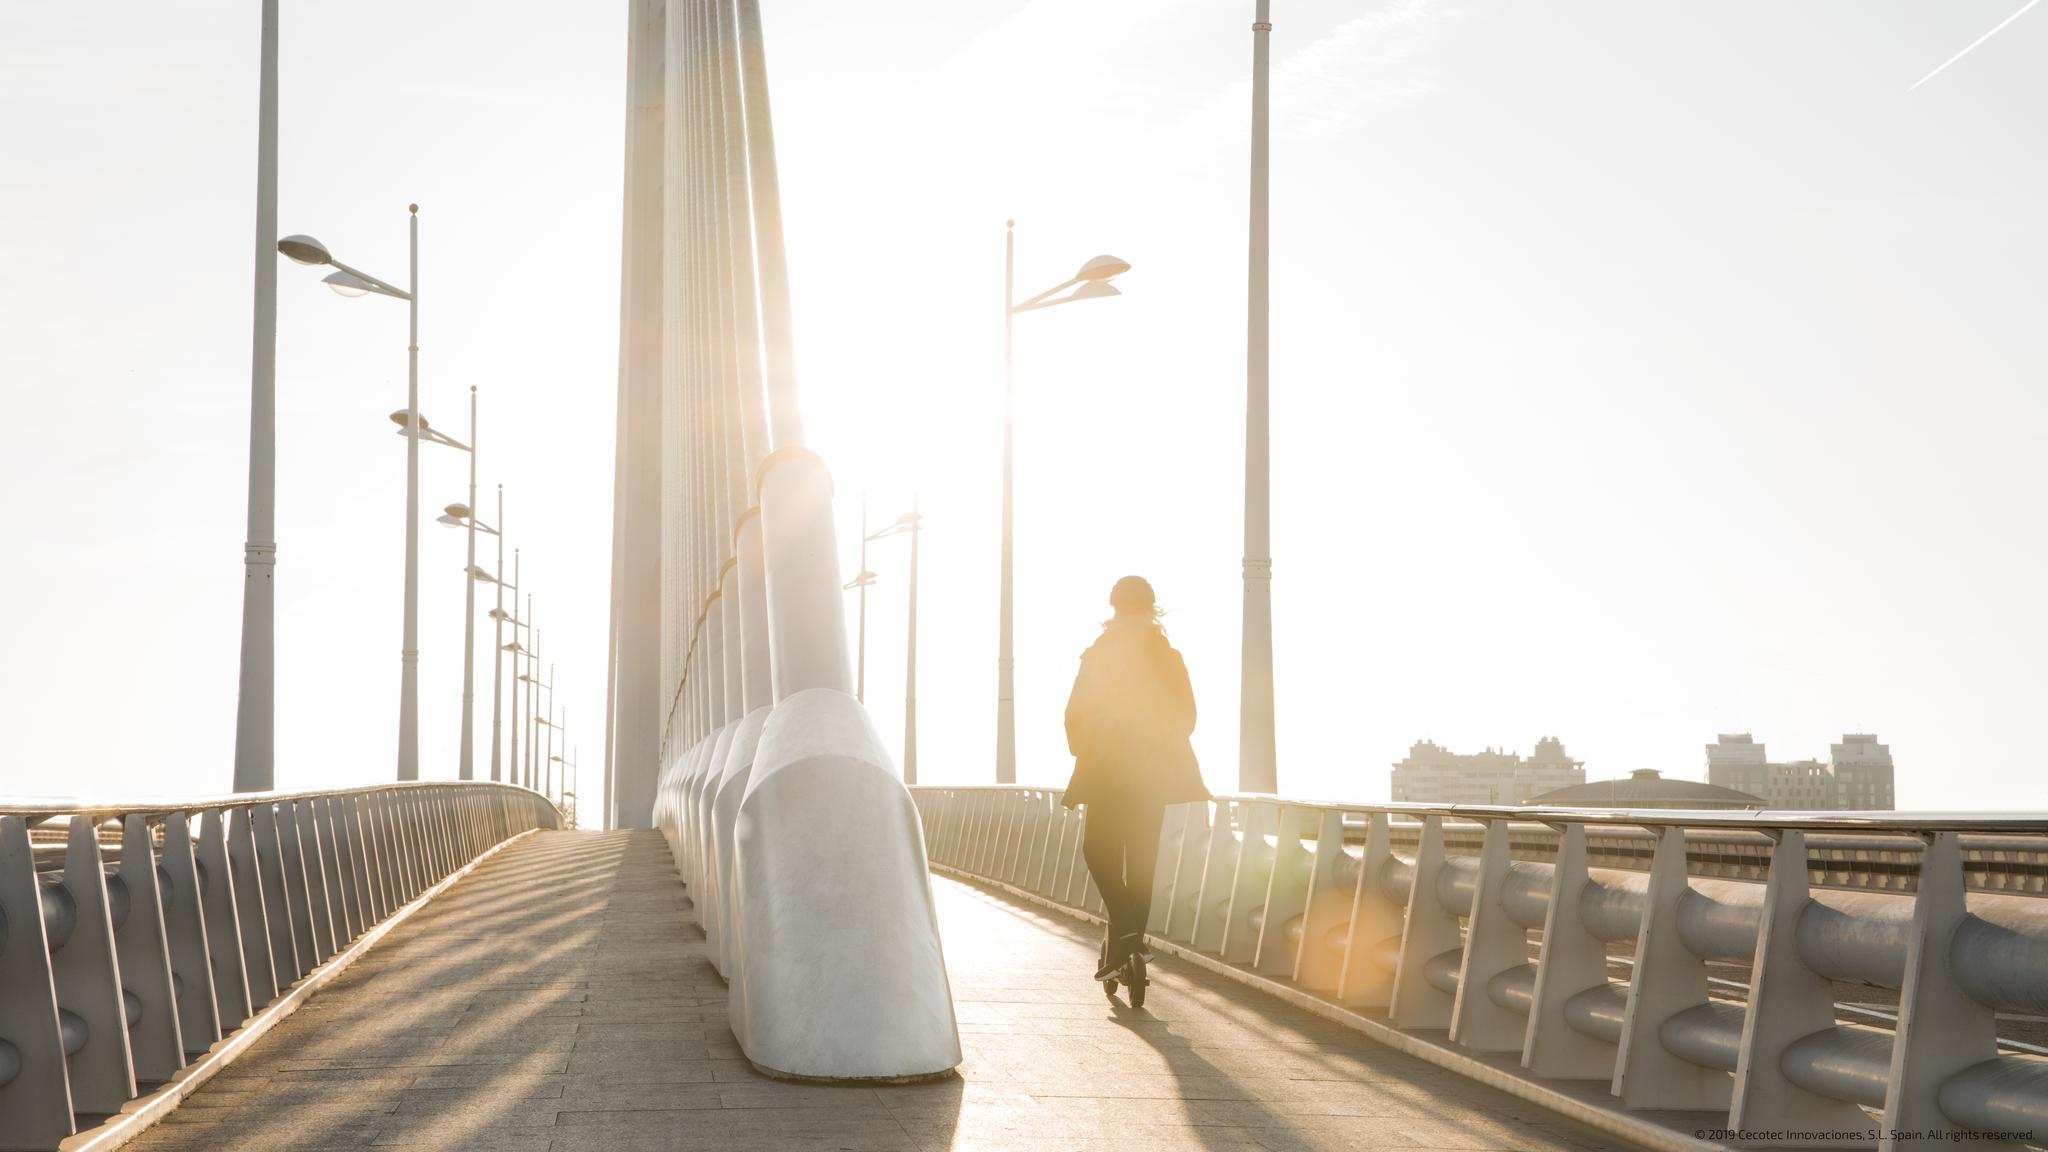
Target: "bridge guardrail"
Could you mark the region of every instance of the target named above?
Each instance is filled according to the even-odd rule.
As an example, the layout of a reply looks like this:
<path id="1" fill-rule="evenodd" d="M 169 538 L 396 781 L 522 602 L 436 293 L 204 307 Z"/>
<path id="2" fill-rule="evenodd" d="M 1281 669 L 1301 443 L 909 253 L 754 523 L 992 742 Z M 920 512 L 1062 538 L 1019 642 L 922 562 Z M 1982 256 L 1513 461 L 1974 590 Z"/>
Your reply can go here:
<path id="1" fill-rule="evenodd" d="M 2038 815 L 1751 813 L 1327 803 L 1238 794 L 1166 810 L 1150 931 L 1154 939 L 1411 1035 L 1447 1032 L 1449 1047 L 1470 1054 L 1517 1054 L 1530 1081 L 1607 1080 L 1618 1110 L 1720 1111 L 1730 1143 L 1743 1133 L 1836 1132 L 1835 1144 L 1922 1147 L 1897 1133 L 1947 1133 L 1950 1140 L 2018 1132 L 2048 1140 L 2048 1058 L 1996 1038 L 1996 1013 L 2048 1014 L 2048 817 Z M 1079 851 L 1086 816 L 1059 806 L 1059 790 L 1002 786 L 913 788 L 934 864 L 1095 914 L 1102 908 Z M 1838 1021 L 1834 981 L 1897 991 L 1897 1023 L 1887 1028 Z M 1749 964 L 1748 995 L 1737 1001 L 1707 973 L 1710 963 Z M 1612 980 L 1609 967 L 1627 964 L 1629 979 Z"/>
<path id="2" fill-rule="evenodd" d="M 546 797 L 526 789 L 494 783 L 408 783 L 329 791 L 255 793 L 190 800 L 102 803 L 0 799 L 0 1149 L 52 1149 L 79 1130 L 79 1118 L 118 1114 L 141 1093 L 179 1076 L 324 963 L 446 877 L 503 842 L 534 828 L 559 827 L 559 814 Z"/>

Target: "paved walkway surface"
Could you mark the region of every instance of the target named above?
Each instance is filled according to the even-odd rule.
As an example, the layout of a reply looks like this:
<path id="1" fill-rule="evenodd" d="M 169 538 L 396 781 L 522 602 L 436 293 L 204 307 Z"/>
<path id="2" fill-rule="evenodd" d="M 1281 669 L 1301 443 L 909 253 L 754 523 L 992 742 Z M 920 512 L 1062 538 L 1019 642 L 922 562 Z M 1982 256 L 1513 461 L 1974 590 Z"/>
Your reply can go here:
<path id="1" fill-rule="evenodd" d="M 725 986 L 703 956 L 701 932 L 683 921 L 684 898 L 659 833 L 560 833 L 534 835 L 479 867 L 389 936 L 131 1148 L 155 1152 L 319 1149 L 354 1147 L 571 1152 L 850 1150 L 884 1152 L 971 1150 L 1166 1152 L 1235 1149 L 1610 1149 L 1612 1140 L 1534 1107 L 1373 1044 L 1350 1031 L 1220 978 L 1161 958 L 1145 1011 L 1110 1003 L 1089 979 L 1098 939 L 1088 927 L 970 885 L 934 878 L 966 1058 L 958 1077 L 930 1084 L 878 1088 L 799 1085 L 763 1078 L 744 1060 L 725 1023 Z"/>

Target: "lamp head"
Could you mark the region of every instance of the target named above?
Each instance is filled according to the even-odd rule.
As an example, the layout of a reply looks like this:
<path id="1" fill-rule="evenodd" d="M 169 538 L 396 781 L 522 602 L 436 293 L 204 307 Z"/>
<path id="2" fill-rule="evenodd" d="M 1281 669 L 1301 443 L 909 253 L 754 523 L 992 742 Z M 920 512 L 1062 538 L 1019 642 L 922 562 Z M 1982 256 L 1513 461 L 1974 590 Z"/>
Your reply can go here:
<path id="1" fill-rule="evenodd" d="M 445 506 L 444 511 L 449 517 L 464 518 L 471 516 L 471 510 L 465 503 L 457 502 Z"/>
<path id="2" fill-rule="evenodd" d="M 332 263 L 332 258 L 327 248 L 315 238 L 305 234 L 294 234 L 281 239 L 277 245 L 279 252 L 298 263 L 308 265 L 327 265 Z"/>
<path id="3" fill-rule="evenodd" d="M 414 415 L 405 410 L 399 410 L 390 414 L 389 419 L 400 428 L 402 435 L 408 426 L 408 417 Z M 421 414 L 418 418 L 419 427 L 423 432 L 429 428 L 429 421 Z"/>
<path id="4" fill-rule="evenodd" d="M 349 298 L 357 298 L 376 290 L 371 284 L 353 273 L 338 270 L 323 278 L 323 282 L 339 295 Z"/>
<path id="5" fill-rule="evenodd" d="M 1105 281 L 1130 270 L 1131 266 L 1128 262 L 1112 255 L 1100 255 L 1084 262 L 1074 279 L 1093 282 Z"/>
<path id="6" fill-rule="evenodd" d="M 1098 280 L 1085 283 L 1075 290 L 1070 299 L 1080 300 L 1121 296 L 1120 290 L 1106 280 Z"/>

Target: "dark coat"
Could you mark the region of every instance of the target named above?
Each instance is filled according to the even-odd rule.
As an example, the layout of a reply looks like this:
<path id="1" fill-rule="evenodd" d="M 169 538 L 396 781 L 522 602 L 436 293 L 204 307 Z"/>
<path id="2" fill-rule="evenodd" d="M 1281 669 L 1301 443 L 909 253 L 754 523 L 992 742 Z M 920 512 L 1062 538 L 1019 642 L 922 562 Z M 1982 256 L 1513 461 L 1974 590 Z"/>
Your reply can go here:
<path id="1" fill-rule="evenodd" d="M 1181 656 L 1148 620 L 1114 620 L 1083 656 L 1065 713 L 1068 745 L 1077 762 L 1061 803 L 1068 807 L 1119 802 L 1163 805 L 1208 799 L 1189 738 L 1196 723 L 1196 708 L 1186 667 Z"/>

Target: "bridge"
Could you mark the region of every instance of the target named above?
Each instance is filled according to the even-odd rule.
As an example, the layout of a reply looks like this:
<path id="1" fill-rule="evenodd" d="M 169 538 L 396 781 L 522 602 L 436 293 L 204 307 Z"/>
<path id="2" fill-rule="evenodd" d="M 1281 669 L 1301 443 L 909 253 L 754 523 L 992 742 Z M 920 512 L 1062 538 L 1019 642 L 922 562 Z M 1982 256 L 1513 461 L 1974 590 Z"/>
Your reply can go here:
<path id="1" fill-rule="evenodd" d="M 2035 1044 L 2048 995 L 2048 838 L 2021 820 L 1358 806 L 1230 796 L 1168 813 L 1151 932 L 1156 986 L 1142 1010 L 1104 996 L 1090 980 L 1100 905 L 1076 851 L 1085 817 L 1042 788 L 915 789 L 959 1057 L 938 1075 L 794 1076 L 763 1064 L 737 1010 L 746 949 L 733 900 L 731 807 L 722 826 L 707 772 L 668 773 L 661 830 L 566 831 L 545 796 L 498 784 L 423 784 L 84 809 L 0 802 L 0 1148 L 510 1148 L 1307 1148 L 1923 1147 L 1981 1134 L 2048 1132 L 2048 1054 Z"/>
<path id="2" fill-rule="evenodd" d="M 405 1147 L 463 1149 L 1609 1148 L 2043 1146 L 2048 1119 L 2048 825 L 2041 817 L 1645 811 L 1316 802 L 1263 793 L 1221 796 L 1166 812 L 1149 934 L 1157 980 L 1142 1008 L 1091 982 L 1101 906 L 1079 854 L 1087 816 L 1040 786 L 909 787 L 852 690 L 827 464 L 804 440 L 766 63 L 757 0 L 631 0 L 605 832 L 572 830 L 548 796 L 504 783 L 408 781 L 347 790 L 111 801 L 0 801 L 0 1149 Z M 1247 604 L 1266 596 L 1263 529 L 1247 532 Z"/>

